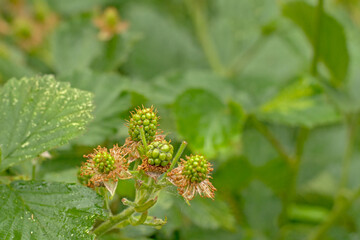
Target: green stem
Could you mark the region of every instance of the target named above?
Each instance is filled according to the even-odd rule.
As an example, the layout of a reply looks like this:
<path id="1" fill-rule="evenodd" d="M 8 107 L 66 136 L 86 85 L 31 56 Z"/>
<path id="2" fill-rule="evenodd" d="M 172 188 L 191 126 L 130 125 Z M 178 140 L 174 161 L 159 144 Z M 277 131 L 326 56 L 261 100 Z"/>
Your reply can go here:
<path id="1" fill-rule="evenodd" d="M 258 131 L 263 134 L 264 137 L 271 143 L 274 148 L 282 158 L 286 161 L 289 166 L 292 166 L 294 164 L 294 160 L 288 154 L 283 146 L 276 138 L 266 126 L 262 123 L 254 116 L 252 116 L 251 119 L 253 123 L 253 124 Z"/>
<path id="2" fill-rule="evenodd" d="M 320 45 L 320 34 L 322 18 L 323 10 L 323 0 L 318 0 L 318 2 L 316 12 L 316 19 L 314 37 L 313 56 L 311 67 L 311 74 L 316 77 L 318 73 L 317 67 L 318 59 L 319 61 Z"/>
<path id="3" fill-rule="evenodd" d="M 347 144 L 342 163 L 342 171 L 340 184 L 338 192 L 335 201 L 334 206 L 330 214 L 327 218 L 308 239 L 311 240 L 318 240 L 323 239 L 322 236 L 331 228 L 338 218 L 342 216 L 351 205 L 360 195 L 360 189 L 356 191 L 350 199 L 344 199 L 345 197 L 344 193 L 346 193 L 350 163 L 351 157 L 353 152 L 355 139 L 356 135 L 356 130 L 357 116 L 347 116 Z"/>
<path id="4" fill-rule="evenodd" d="M 187 142 L 185 141 L 183 141 L 180 146 L 176 154 L 173 159 L 171 164 L 168 170 L 167 169 L 167 173 L 171 171 L 173 169 L 180 158 L 187 145 Z"/>
<path id="5" fill-rule="evenodd" d="M 100 236 L 113 228 L 121 222 L 129 218 L 135 211 L 136 210 L 132 207 L 125 208 L 122 212 L 117 215 L 111 217 L 96 228 L 96 229 L 92 232 L 98 236 Z"/>
<path id="6" fill-rule="evenodd" d="M 142 126 L 138 129 L 140 129 L 140 134 L 142 141 L 143 145 L 145 148 L 145 154 L 147 151 L 147 142 L 146 140 L 144 128 Z"/>
<path id="7" fill-rule="evenodd" d="M 239 56 L 234 60 L 229 69 L 227 75 L 231 77 L 240 74 L 251 61 L 251 60 L 256 54 L 265 44 L 265 42 L 268 38 L 268 36 L 261 35 L 255 42 L 255 43 L 250 46 L 245 52 L 245 53 Z"/>
<path id="8" fill-rule="evenodd" d="M 200 43 L 206 57 L 212 69 L 219 74 L 223 76 L 225 75 L 226 71 L 219 58 L 217 51 L 208 31 L 207 20 L 204 13 L 204 1 L 198 0 L 184 0 L 187 7 L 195 27 L 195 31 L 198 39 Z"/>
<path id="9" fill-rule="evenodd" d="M 332 210 L 325 221 L 319 226 L 315 232 L 308 237 L 308 240 L 319 240 L 323 239 L 323 235 L 329 230 L 338 219 L 340 217 L 349 209 L 354 201 L 360 197 L 360 189 L 354 193 L 350 199 L 338 198 Z"/>
<path id="10" fill-rule="evenodd" d="M 342 189 L 346 189 L 348 180 L 349 171 L 351 158 L 353 151 L 356 132 L 356 126 L 357 118 L 350 115 L 346 115 L 347 135 L 347 144 L 342 163 L 342 168 L 341 179 L 339 189 L 339 194 L 341 194 Z"/>
<path id="11" fill-rule="evenodd" d="M 305 143 L 307 139 L 309 132 L 310 131 L 306 128 L 301 128 L 297 138 L 295 156 L 293 162 L 291 166 L 291 177 L 288 189 L 287 190 L 284 195 L 283 206 L 282 214 L 281 215 L 280 219 L 280 223 L 284 223 L 287 222 L 288 218 L 288 210 L 291 203 L 296 195 L 297 190 L 296 187 L 297 179 L 299 171 L 299 167 L 301 160 Z"/>

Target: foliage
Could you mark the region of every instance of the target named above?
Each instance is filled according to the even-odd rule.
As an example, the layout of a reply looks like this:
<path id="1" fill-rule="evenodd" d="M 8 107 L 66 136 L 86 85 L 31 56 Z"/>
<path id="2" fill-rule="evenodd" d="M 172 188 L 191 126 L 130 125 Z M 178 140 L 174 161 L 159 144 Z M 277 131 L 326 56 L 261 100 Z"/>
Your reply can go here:
<path id="1" fill-rule="evenodd" d="M 0 239 L 255 239 L 306 239 L 310 240 L 357 239 L 360 231 L 359 207 L 360 185 L 359 176 L 359 122 L 360 2 L 340 0 L 280 0 L 225 0 L 113 1 L 0 0 Z M 187 205 L 193 194 L 184 187 L 187 177 L 179 179 L 182 169 L 201 183 L 209 179 L 210 168 L 214 169 L 211 181 L 217 189 L 214 201 L 196 197 Z M 142 139 L 140 126 L 147 127 L 146 111 L 135 122 L 134 108 L 142 105 L 162 117 L 156 118 L 157 132 L 146 130 Z M 168 159 L 180 157 L 176 153 L 183 141 L 189 142 L 184 154 L 191 156 L 172 165 Z M 196 169 L 201 155 L 212 162 L 212 167 L 204 163 Z M 167 168 L 160 174 L 145 174 L 163 167 Z M 212 191 L 204 196 L 212 197 Z M 126 139 L 130 134 L 134 139 Z"/>

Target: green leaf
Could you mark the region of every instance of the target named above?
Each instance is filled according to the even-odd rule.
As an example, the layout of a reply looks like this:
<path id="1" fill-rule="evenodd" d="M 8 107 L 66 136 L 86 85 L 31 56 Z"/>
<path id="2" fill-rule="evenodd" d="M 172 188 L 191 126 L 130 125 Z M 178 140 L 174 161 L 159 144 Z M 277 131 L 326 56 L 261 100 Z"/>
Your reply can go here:
<path id="1" fill-rule="evenodd" d="M 186 206 L 183 200 L 178 198 L 176 199 L 177 201 L 175 202 L 176 206 L 181 206 L 181 212 L 186 216 L 196 225 L 202 228 L 209 229 L 217 229 L 221 228 L 229 230 L 235 230 L 235 218 L 232 213 L 228 205 L 217 196 L 215 201 L 208 199 L 198 197 L 194 199 L 190 202 L 191 206 Z"/>
<path id="2" fill-rule="evenodd" d="M 54 65 L 55 70 L 59 73 L 70 73 L 76 70 L 87 69 L 91 63 L 100 53 L 101 45 L 97 38 L 97 31 L 90 21 L 76 19 L 76 20 L 65 22 L 60 26 L 54 34 L 51 43 L 51 47 L 53 55 Z"/>
<path id="3" fill-rule="evenodd" d="M 62 145 L 66 143 L 72 138 L 80 134 L 84 131 L 86 123 L 92 118 L 91 113 L 93 108 L 91 103 L 92 97 L 91 93 L 71 88 L 68 83 L 64 83 L 56 82 L 52 76 L 42 76 L 44 77 L 24 78 L 20 80 L 14 79 L 7 82 L 1 90 L 0 95 L 0 145 L 2 149 L 2 161 L 0 169 L 3 170 L 19 162 L 35 158 L 41 153 L 54 147 Z"/>
<path id="4" fill-rule="evenodd" d="M 109 1 L 107 0 L 94 0 L 80 1 L 64 0 L 60 1 L 54 0 L 47 0 L 49 6 L 58 12 L 64 14 L 78 14 L 86 11 L 90 11 L 95 7 L 102 3 Z"/>
<path id="5" fill-rule="evenodd" d="M 320 90 L 317 86 L 313 85 L 307 79 L 303 79 L 294 83 L 284 89 L 276 96 L 272 100 L 261 106 L 258 115 L 261 119 L 276 123 L 285 124 L 292 126 L 314 127 L 320 125 L 334 123 L 340 120 L 340 114 L 335 109 L 335 108 L 328 103 L 325 95 L 321 94 Z"/>
<path id="6" fill-rule="evenodd" d="M 274 239 L 277 231 L 277 219 L 281 211 L 281 202 L 268 188 L 258 181 L 253 181 L 250 185 L 244 192 L 244 213 L 249 224 L 252 229 L 256 232 L 261 235 L 270 237 L 270 239 Z"/>
<path id="7" fill-rule="evenodd" d="M 349 57 L 346 38 L 344 30 L 340 23 L 332 16 L 324 12 L 321 19 L 321 26 L 319 34 L 319 54 L 320 58 L 324 63 L 328 69 L 335 81 L 338 83 L 345 80 L 348 71 Z M 316 42 L 315 38 L 317 34 L 316 23 L 316 8 L 302 1 L 297 1 L 288 3 L 283 6 L 283 14 L 290 19 L 301 28 L 312 45 Z"/>
<path id="8" fill-rule="evenodd" d="M 16 181 L 8 185 L 0 185 L 0 192 L 3 194 L 0 198 L 0 207 L 1 211 L 0 218 L 0 233 L 1 239 L 35 239 L 39 240 L 58 239 L 94 239 L 94 236 L 90 235 L 89 232 L 95 220 L 100 217 L 106 217 L 103 208 L 103 199 L 92 190 L 83 186 L 72 184 L 55 183 L 20 181 Z"/>
<path id="9" fill-rule="evenodd" d="M 129 70 L 136 75 L 148 78 L 158 75 L 163 72 L 175 69 L 184 69 L 196 66 L 205 66 L 202 53 L 186 30 L 169 16 L 161 13 L 149 5 L 141 4 L 136 4 L 131 4 L 124 12 L 127 14 L 123 18 L 131 23 L 131 27 L 132 31 L 141 33 L 143 37 L 137 44 L 129 59 L 127 66 Z"/>
<path id="10" fill-rule="evenodd" d="M 235 105 L 231 106 L 235 108 L 228 108 L 214 95 L 204 90 L 196 89 L 190 89 L 179 96 L 176 100 L 174 109 L 177 119 L 178 132 L 188 141 L 190 146 L 196 150 L 205 153 L 209 158 L 215 155 L 219 149 L 229 144 L 234 137 L 240 135 L 242 126 L 245 116 L 240 107 L 236 104 L 238 112 L 234 112 L 236 108 Z M 237 115 L 235 120 L 233 114 Z"/>
<path id="11" fill-rule="evenodd" d="M 71 82 L 70 83 L 75 87 L 80 89 L 89 91 L 94 93 L 94 101 L 95 107 L 94 114 L 94 118 L 89 125 L 89 130 L 82 136 L 75 141 L 81 145 L 94 145 L 99 144 L 108 138 L 116 134 L 118 128 L 125 124 L 119 116 L 123 113 L 128 111 L 132 106 L 132 99 L 131 94 L 125 93 L 124 91 L 128 90 L 128 79 L 115 74 L 97 73 L 89 71 L 78 71 L 65 77 L 62 77 L 58 80 Z"/>

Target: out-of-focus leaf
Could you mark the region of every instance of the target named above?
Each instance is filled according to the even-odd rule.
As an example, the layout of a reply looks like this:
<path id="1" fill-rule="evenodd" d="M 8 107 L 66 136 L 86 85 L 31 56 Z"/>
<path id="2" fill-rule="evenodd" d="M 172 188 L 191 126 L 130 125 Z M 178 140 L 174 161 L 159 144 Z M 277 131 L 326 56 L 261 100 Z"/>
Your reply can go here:
<path id="1" fill-rule="evenodd" d="M 243 157 L 239 158 L 231 159 L 224 163 L 218 168 L 216 170 L 213 177 L 213 181 L 217 186 L 221 186 L 221 190 L 227 191 L 228 190 L 236 191 L 240 191 L 248 185 L 249 181 L 253 178 L 254 170 L 250 163 Z"/>
<path id="2" fill-rule="evenodd" d="M 165 71 L 176 69 L 194 68 L 196 66 L 204 66 L 205 61 L 199 48 L 196 48 L 194 41 L 185 29 L 180 26 L 169 17 L 159 12 L 154 8 L 148 5 L 142 4 L 132 4 L 124 11 L 125 15 L 124 18 L 131 23 L 131 30 L 143 34 L 143 38 L 138 42 L 136 47 L 130 57 L 127 67 L 134 75 L 142 76 L 147 78 L 155 76 Z"/>
<path id="3" fill-rule="evenodd" d="M 189 89 L 203 89 L 208 91 L 215 95 L 220 99 L 226 101 L 232 98 L 236 94 L 232 83 L 210 71 L 192 69 L 185 72 L 179 72 L 168 74 L 155 78 L 152 83 L 154 88 L 152 94 L 155 94 L 154 98 L 159 102 L 169 104 L 173 103 L 180 94 Z"/>
<path id="4" fill-rule="evenodd" d="M 231 231 L 235 230 L 235 219 L 228 205 L 218 197 L 213 201 L 210 199 L 197 197 L 190 202 L 190 206 L 186 205 L 184 200 L 177 198 L 175 203 L 177 206 L 181 206 L 181 212 L 193 222 L 193 223 L 202 228 L 215 230 L 221 228 L 226 229 Z"/>
<path id="5" fill-rule="evenodd" d="M 62 1 L 54 0 L 46 0 L 51 8 L 53 9 L 57 12 L 68 15 L 73 14 L 78 14 L 83 12 L 92 10 L 94 7 L 98 6 L 102 3 L 105 3 L 109 0 L 93 0 L 81 1 L 61 0 Z"/>
<path id="6" fill-rule="evenodd" d="M 57 29 L 53 36 L 51 43 L 51 47 L 53 55 L 53 62 L 55 70 L 59 73 L 64 74 L 71 73 L 77 70 L 83 70 L 88 68 L 93 60 L 99 55 L 101 49 L 101 45 L 97 38 L 97 31 L 90 21 L 76 19 L 72 21 L 65 22 Z"/>
<path id="7" fill-rule="evenodd" d="M 333 17 L 327 13 L 323 13 L 321 20 L 321 26 L 319 34 L 319 52 L 320 58 L 324 63 L 326 65 L 334 80 L 338 83 L 345 80 L 348 71 L 349 57 L 346 38 L 344 30 L 340 23 Z M 316 41 L 315 39 L 317 35 L 316 22 L 316 7 L 312 6 L 305 2 L 301 1 L 289 2 L 283 6 L 283 14 L 290 19 L 302 29 L 312 45 L 314 45 Z"/>
<path id="8" fill-rule="evenodd" d="M 277 193 L 284 193 L 288 189 L 291 184 L 291 170 L 287 163 L 282 159 L 277 158 L 267 162 L 262 166 L 258 167 L 255 171 L 256 172 L 256 176 L 267 186 Z"/>
<path id="9" fill-rule="evenodd" d="M 0 83 L 14 77 L 19 78 L 27 76 L 30 76 L 34 74 L 34 72 L 31 68 L 26 65 L 25 58 L 21 52 L 0 41 Z"/>
<path id="10" fill-rule="evenodd" d="M 131 32 L 125 32 L 120 35 L 116 35 L 108 41 L 103 42 L 102 46 L 102 50 L 99 57 L 93 62 L 92 66 L 95 70 L 100 71 L 109 71 L 116 70 L 126 62 L 140 38 L 140 34 L 136 34 Z"/>
<path id="11" fill-rule="evenodd" d="M 24 78 L 19 80 L 15 79 L 10 80 L 1 90 L 0 95 L 0 144 L 3 151 L 2 156 L 1 169 L 3 170 L 17 163 L 34 158 L 39 154 L 54 147 L 65 144 L 71 139 L 84 131 L 85 126 L 92 117 L 91 112 L 93 108 L 92 102 L 92 95 L 88 92 L 72 88 L 68 83 L 64 83 L 56 82 L 52 76 L 43 76 L 45 77 Z"/>
<path id="12" fill-rule="evenodd" d="M 251 45 L 259 36 L 261 31 L 261 27 L 276 17 L 279 13 L 276 2 L 269 0 L 260 0 L 246 1 L 234 0 L 220 1 L 218 0 L 213 2 L 214 13 L 209 13 L 208 17 L 210 20 L 210 25 L 209 30 L 211 33 L 217 48 L 221 57 L 224 62 L 229 64 L 235 57 Z"/>
<path id="13" fill-rule="evenodd" d="M 0 199 L 1 212 L 0 219 L 0 235 L 2 239 L 67 239 L 93 239 L 94 237 L 89 232 L 96 219 L 100 217 L 105 217 L 105 213 L 103 209 L 103 199 L 92 190 L 82 186 L 71 184 L 55 183 L 16 181 L 8 185 L 0 185 L 0 191 L 2 195 Z"/>
<path id="14" fill-rule="evenodd" d="M 262 105 L 257 115 L 262 119 L 273 122 L 293 126 L 297 126 L 312 127 L 334 123 L 340 120 L 340 114 L 328 103 L 326 98 L 315 86 L 310 84 L 305 78 L 300 81 L 298 81 L 282 90 L 278 95 L 264 105 Z"/>
<path id="15" fill-rule="evenodd" d="M 116 134 L 117 128 L 124 124 L 120 117 L 121 114 L 131 108 L 132 104 L 132 99 L 131 94 L 122 93 L 128 89 L 128 79 L 115 74 L 96 73 L 89 71 L 78 71 L 65 77 L 60 78 L 59 80 L 71 82 L 72 86 L 81 89 L 89 91 L 94 93 L 94 102 L 95 106 L 94 115 L 94 120 L 90 123 L 87 133 L 76 140 L 76 142 L 81 145 L 94 145 L 99 144 L 112 135 Z"/>
<path id="16" fill-rule="evenodd" d="M 260 235 L 266 236 L 273 239 L 277 230 L 277 219 L 281 211 L 281 202 L 265 185 L 258 181 L 253 181 L 250 185 L 244 192 L 243 196 L 244 198 L 244 211 L 245 215 L 250 227 L 256 232 Z"/>
<path id="17" fill-rule="evenodd" d="M 175 112 L 177 119 L 178 132 L 181 134 L 193 149 L 205 153 L 210 157 L 216 154 L 217 150 L 229 144 L 234 136 L 240 134 L 240 128 L 237 127 L 238 132 L 234 131 L 234 125 L 241 126 L 245 118 L 245 114 L 241 110 L 235 113 L 236 115 L 236 123 L 232 115 L 231 109 L 227 108 L 216 96 L 204 90 L 196 89 L 190 89 L 178 97 L 175 103 Z"/>
<path id="18" fill-rule="evenodd" d="M 341 164 L 341 159 L 343 158 L 343 154 L 345 150 L 346 140 L 346 131 L 343 126 L 331 126 L 333 127 L 321 128 L 312 131 L 309 136 L 305 146 L 302 160 L 300 165 L 300 169 L 298 179 L 298 183 L 301 188 L 309 188 L 316 192 L 327 194 L 335 194 L 337 190 L 337 186 L 336 183 L 340 180 Z"/>
<path id="19" fill-rule="evenodd" d="M 193 227 L 183 229 L 183 231 L 181 231 L 181 235 L 182 239 L 187 239 L 208 240 L 217 240 L 221 239 L 226 240 L 235 240 L 244 239 L 244 234 L 239 230 L 235 231 L 217 230 L 210 230 L 192 226 Z"/>

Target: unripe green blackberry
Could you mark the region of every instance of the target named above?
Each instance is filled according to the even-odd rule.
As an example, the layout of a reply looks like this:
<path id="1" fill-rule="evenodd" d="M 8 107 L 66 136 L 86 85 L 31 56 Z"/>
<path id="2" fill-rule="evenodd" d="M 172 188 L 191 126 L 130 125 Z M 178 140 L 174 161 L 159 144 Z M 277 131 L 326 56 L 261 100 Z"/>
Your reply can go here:
<path id="1" fill-rule="evenodd" d="M 104 173 L 108 173 L 116 168 L 115 165 L 115 160 L 113 156 L 109 153 L 107 152 L 101 151 L 97 153 L 93 159 L 95 166 L 98 170 L 99 172 Z"/>
<path id="2" fill-rule="evenodd" d="M 135 141 L 141 141 L 140 127 L 143 127 L 145 133 L 145 137 L 147 142 L 152 142 L 155 138 L 157 128 L 158 124 L 158 117 L 154 111 L 153 107 L 150 108 L 136 109 L 135 112 L 132 112 L 128 127 L 129 129 L 129 134 L 132 140 Z"/>
<path id="3" fill-rule="evenodd" d="M 151 143 L 148 147 L 147 158 L 148 156 L 148 163 L 149 165 L 158 166 L 162 166 L 164 167 L 170 164 L 171 160 L 173 156 L 173 146 L 165 140 L 161 140 L 163 141 L 155 141 Z"/>
<path id="4" fill-rule="evenodd" d="M 187 160 L 184 165 L 183 172 L 182 174 L 188 179 L 192 182 L 198 183 L 204 181 L 207 177 L 207 175 L 209 171 L 209 165 L 207 161 L 204 157 L 199 155 L 197 155 L 193 156 L 187 157 Z"/>
<path id="5" fill-rule="evenodd" d="M 84 167 L 79 169 L 77 174 L 77 178 L 80 184 L 85 185 L 85 186 L 88 185 L 89 181 L 94 175 L 93 173 L 90 173 L 82 170 L 89 168 L 90 168 L 89 163 L 86 162 L 83 166 Z"/>

